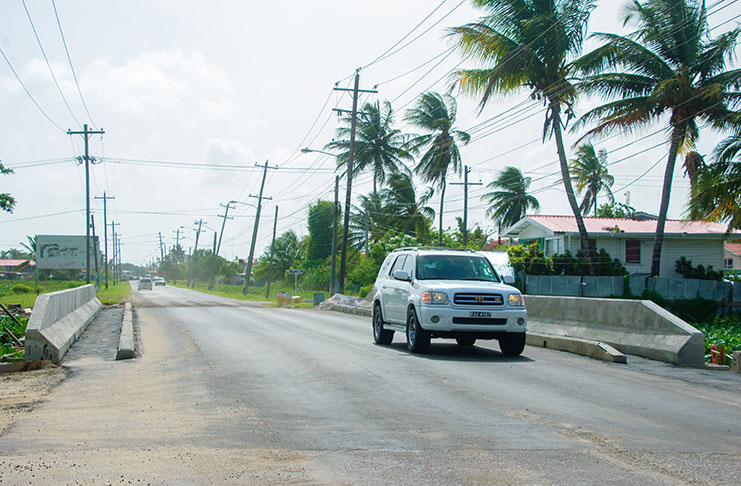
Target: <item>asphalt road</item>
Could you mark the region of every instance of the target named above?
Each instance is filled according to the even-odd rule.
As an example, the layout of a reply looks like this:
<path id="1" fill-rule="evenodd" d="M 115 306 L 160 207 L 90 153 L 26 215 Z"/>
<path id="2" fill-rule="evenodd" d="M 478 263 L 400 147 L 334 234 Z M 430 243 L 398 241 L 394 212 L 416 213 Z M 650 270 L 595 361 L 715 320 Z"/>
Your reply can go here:
<path id="1" fill-rule="evenodd" d="M 170 287 L 133 293 L 141 357 L 125 362 L 113 362 L 101 341 L 111 332 L 99 330 L 95 345 L 81 340 L 66 362 L 72 374 L 37 407 L 0 436 L 0 484 L 626 484 L 735 484 L 741 476 L 741 375 L 728 372 L 683 369 L 630 356 L 628 365 L 607 363 L 556 351 L 528 347 L 521 358 L 507 358 L 500 354 L 496 342 L 480 342 L 473 348 L 460 348 L 451 341 L 435 340 L 428 355 L 409 355 L 399 334 L 388 348 L 372 344 L 370 319 L 329 312 L 267 308 Z"/>

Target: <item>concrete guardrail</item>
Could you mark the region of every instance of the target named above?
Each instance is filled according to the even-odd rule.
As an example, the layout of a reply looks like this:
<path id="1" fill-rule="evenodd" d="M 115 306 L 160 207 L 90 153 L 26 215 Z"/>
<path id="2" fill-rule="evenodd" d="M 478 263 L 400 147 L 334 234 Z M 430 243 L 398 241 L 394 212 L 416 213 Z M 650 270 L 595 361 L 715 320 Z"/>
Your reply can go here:
<path id="1" fill-rule="evenodd" d="M 607 343 L 621 352 L 690 367 L 704 367 L 704 337 L 701 332 L 651 301 L 528 295 L 525 297 L 528 314 L 528 331 L 559 336 L 573 337 Z"/>
<path id="2" fill-rule="evenodd" d="M 59 364 L 70 347 L 99 313 L 103 305 L 96 298 L 94 285 L 90 284 L 83 286 L 52 293 L 42 294 L 37 297 L 32 314 L 27 326 L 25 340 L 25 361 L 50 360 Z"/>

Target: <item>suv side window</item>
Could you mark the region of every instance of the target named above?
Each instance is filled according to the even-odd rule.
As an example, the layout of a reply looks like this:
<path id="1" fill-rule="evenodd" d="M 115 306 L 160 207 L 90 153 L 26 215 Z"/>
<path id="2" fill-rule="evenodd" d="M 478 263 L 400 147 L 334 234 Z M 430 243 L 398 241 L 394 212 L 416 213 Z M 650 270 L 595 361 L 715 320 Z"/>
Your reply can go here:
<path id="1" fill-rule="evenodd" d="M 391 269 L 389 273 L 392 277 L 394 272 L 398 270 L 402 270 L 406 259 L 407 259 L 407 255 L 401 255 L 398 256 Z"/>
<path id="2" fill-rule="evenodd" d="M 387 257 L 382 265 L 381 269 L 379 270 L 378 279 L 385 277 L 387 277 L 390 273 L 390 269 L 394 260 L 394 256 L 392 255 L 387 256 Z"/>
<path id="3" fill-rule="evenodd" d="M 401 269 L 406 272 L 411 277 L 412 277 L 414 273 L 415 261 L 414 255 L 409 254 L 411 255 L 408 255 Z"/>

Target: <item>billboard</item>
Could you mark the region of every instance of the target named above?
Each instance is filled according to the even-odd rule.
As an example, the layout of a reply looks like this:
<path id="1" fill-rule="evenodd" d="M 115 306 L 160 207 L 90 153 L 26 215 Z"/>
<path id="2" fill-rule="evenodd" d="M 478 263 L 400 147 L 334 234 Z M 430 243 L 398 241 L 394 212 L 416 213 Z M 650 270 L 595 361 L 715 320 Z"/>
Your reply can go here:
<path id="1" fill-rule="evenodd" d="M 86 236 L 59 235 L 36 235 L 36 244 L 37 256 L 36 261 L 38 269 L 85 269 L 87 261 L 85 253 L 86 249 Z M 90 236 L 90 261 L 92 267 L 95 264 L 97 235 L 94 239 Z M 101 255 L 98 249 L 97 254 Z"/>

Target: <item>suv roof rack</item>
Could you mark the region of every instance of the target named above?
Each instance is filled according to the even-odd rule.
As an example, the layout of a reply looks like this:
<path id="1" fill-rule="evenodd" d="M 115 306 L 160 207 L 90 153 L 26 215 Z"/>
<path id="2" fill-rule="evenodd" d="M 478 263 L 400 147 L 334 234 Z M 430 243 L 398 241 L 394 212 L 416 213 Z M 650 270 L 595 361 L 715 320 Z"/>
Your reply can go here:
<path id="1" fill-rule="evenodd" d="M 393 251 L 423 250 L 437 250 L 452 251 L 471 252 L 476 253 L 476 251 L 471 249 L 461 249 L 444 247 L 428 246 L 418 246 L 414 247 L 405 247 L 394 249 Z"/>

